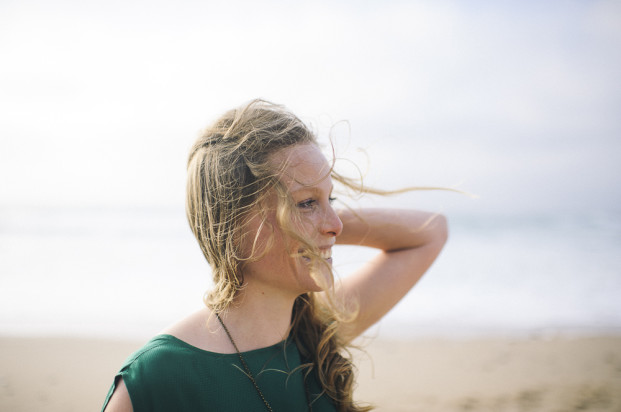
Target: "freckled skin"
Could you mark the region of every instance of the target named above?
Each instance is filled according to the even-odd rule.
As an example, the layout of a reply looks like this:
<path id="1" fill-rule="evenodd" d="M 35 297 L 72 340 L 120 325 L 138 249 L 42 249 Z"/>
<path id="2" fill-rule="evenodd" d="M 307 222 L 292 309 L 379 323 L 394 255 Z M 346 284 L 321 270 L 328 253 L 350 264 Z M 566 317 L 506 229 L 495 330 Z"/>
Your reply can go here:
<path id="1" fill-rule="evenodd" d="M 302 216 L 301 220 L 296 222 L 296 230 L 327 253 L 335 242 L 343 227 L 338 215 L 331 205 L 332 180 L 330 174 L 330 165 L 317 146 L 310 144 L 305 145 L 297 145 L 277 151 L 270 159 L 275 168 L 282 164 L 286 164 L 280 180 L 288 189 L 298 210 Z M 259 232 L 257 245 L 267 245 L 269 236 L 273 236 L 271 249 L 259 260 L 247 263 L 242 270 L 246 280 L 263 290 L 267 288 L 278 288 L 295 296 L 310 291 L 318 291 L 322 289 L 310 276 L 308 260 L 301 256 L 294 257 L 290 256 L 299 252 L 301 246 L 291 239 L 287 239 L 278 227 L 275 214 L 276 194 L 273 193 L 267 202 L 269 206 L 267 221 L 275 229 L 274 233 L 260 229 L 261 220 L 258 216 L 250 218 L 248 242 L 243 248 L 249 256 L 255 234 Z"/>

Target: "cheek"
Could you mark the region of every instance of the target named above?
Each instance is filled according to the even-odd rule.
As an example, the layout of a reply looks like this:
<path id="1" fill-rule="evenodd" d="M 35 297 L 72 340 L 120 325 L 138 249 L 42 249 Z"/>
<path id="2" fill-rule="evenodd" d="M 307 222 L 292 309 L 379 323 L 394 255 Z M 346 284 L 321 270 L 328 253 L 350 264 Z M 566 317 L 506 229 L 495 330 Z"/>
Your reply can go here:
<path id="1" fill-rule="evenodd" d="M 280 261 L 289 262 L 286 264 L 294 264 L 290 261 L 299 250 L 299 243 L 293 238 L 283 231 L 277 222 L 275 217 L 272 219 L 268 219 L 268 223 L 264 228 L 264 232 L 265 242 L 270 244 L 270 249 L 268 253 L 272 258 Z M 296 226 L 291 228 L 297 232 Z"/>
<path id="2" fill-rule="evenodd" d="M 245 222 L 244 234 L 241 242 L 242 254 L 244 259 L 255 257 L 263 256 L 267 253 L 268 254 L 276 247 L 280 237 L 279 236 L 278 231 L 274 230 L 274 223 L 269 217 L 264 222 L 262 217 L 258 213 Z"/>
<path id="3" fill-rule="evenodd" d="M 317 233 L 317 225 L 310 213 L 306 215 L 303 214 L 295 217 L 292 227 L 298 234 L 307 240 L 312 240 L 315 236 L 316 231 Z"/>

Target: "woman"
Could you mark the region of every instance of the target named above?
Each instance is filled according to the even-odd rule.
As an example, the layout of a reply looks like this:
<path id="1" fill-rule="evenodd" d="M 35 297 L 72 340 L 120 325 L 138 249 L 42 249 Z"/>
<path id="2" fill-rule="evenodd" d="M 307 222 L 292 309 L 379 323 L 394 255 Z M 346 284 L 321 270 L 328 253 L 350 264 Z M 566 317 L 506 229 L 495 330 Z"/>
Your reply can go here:
<path id="1" fill-rule="evenodd" d="M 442 249 L 447 235 L 446 220 L 440 215 L 408 210 L 335 210 L 332 205 L 333 178 L 348 187 L 360 189 L 353 182 L 335 173 L 319 149 L 313 133 L 293 114 L 274 104 L 258 100 L 226 113 L 204 132 L 191 149 L 188 166 L 187 207 L 188 221 L 212 270 L 215 287 L 205 297 L 206 307 L 168 328 L 128 359 L 116 378 L 104 405 L 104 411 L 184 410 L 245 411 L 368 411 L 353 401 L 353 365 L 345 355 L 347 344 L 386 314 L 422 276 Z M 334 244 L 361 245 L 378 249 L 378 256 L 334 287 L 331 255 Z"/>

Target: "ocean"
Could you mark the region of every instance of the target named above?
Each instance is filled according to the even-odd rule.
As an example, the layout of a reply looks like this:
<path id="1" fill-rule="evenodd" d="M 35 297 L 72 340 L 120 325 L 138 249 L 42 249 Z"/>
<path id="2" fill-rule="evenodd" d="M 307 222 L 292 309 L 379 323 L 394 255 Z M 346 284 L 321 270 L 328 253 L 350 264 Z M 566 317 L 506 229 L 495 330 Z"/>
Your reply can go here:
<path id="1" fill-rule="evenodd" d="M 182 208 L 103 208 L 1 207 L 0 212 L 0 335 L 59 335 L 129 339 L 147 339 L 169 324 L 202 306 L 202 295 L 210 286 L 209 269 L 187 225 Z M 461 337 L 490 335 L 621 334 L 621 213 L 593 213 L 586 214 L 472 215 L 449 215 L 450 239 L 437 261 L 410 293 L 376 326 L 366 333 L 370 336 L 410 338 L 415 337 Z M 346 276 L 374 253 L 371 249 L 342 246 L 333 251 L 334 265 L 338 276 Z"/>

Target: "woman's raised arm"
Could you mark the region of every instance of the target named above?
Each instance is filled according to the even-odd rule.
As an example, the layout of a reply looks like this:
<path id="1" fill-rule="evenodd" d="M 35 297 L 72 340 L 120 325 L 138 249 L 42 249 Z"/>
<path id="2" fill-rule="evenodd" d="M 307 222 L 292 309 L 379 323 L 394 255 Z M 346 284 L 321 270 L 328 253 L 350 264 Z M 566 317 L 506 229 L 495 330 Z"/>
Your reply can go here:
<path id="1" fill-rule="evenodd" d="M 343 231 L 337 238 L 337 244 L 360 245 L 379 249 L 381 252 L 356 272 L 344 278 L 337 293 L 347 300 L 355 298 L 359 305 L 359 311 L 355 320 L 340 332 L 345 340 L 352 340 L 380 319 L 413 287 L 436 259 L 447 239 L 447 222 L 443 215 L 419 211 L 394 209 L 363 209 L 354 211 L 348 210 L 340 211 L 339 216 L 343 223 Z"/>

